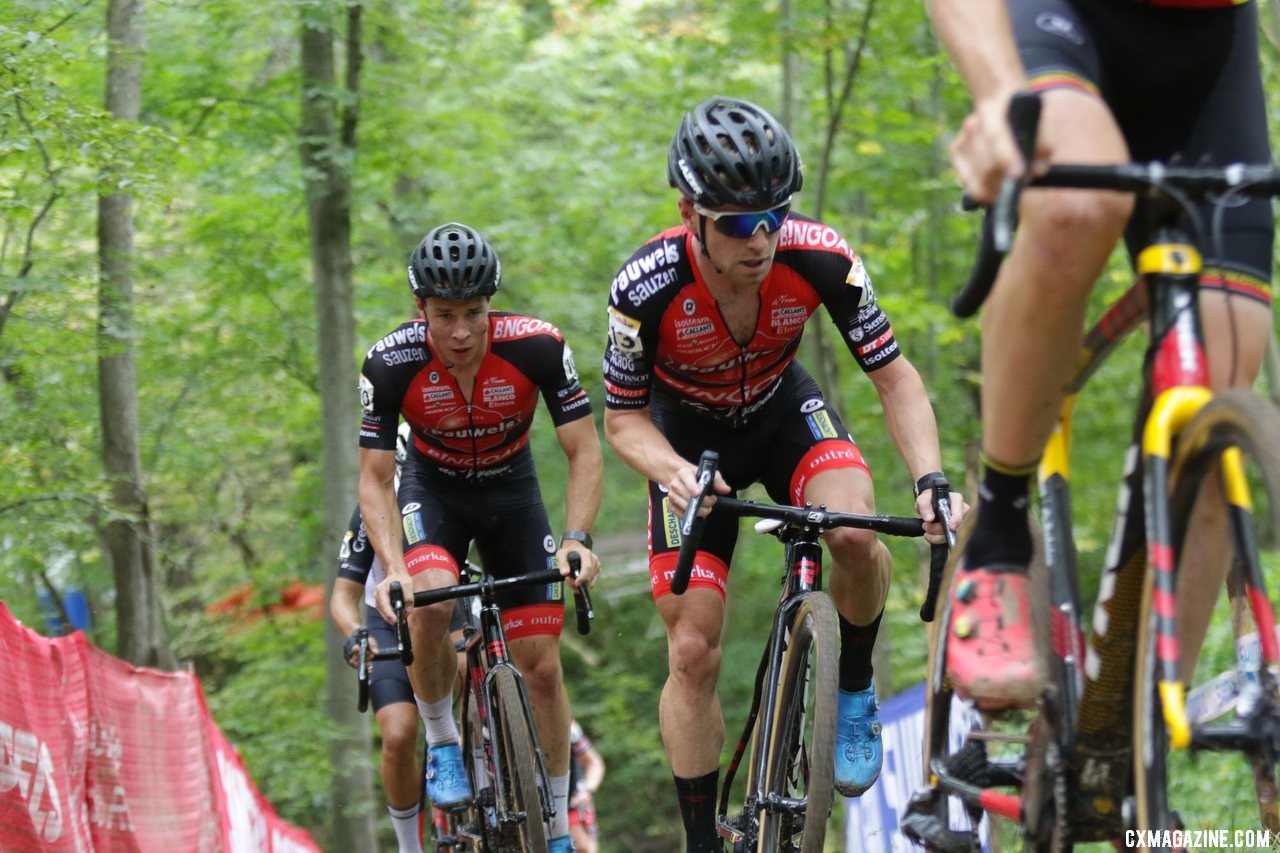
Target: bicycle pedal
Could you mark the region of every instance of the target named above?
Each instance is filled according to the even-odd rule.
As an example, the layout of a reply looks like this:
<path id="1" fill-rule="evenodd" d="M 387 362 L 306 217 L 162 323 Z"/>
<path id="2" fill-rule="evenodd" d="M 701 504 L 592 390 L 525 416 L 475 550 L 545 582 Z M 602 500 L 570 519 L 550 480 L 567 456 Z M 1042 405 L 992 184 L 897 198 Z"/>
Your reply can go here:
<path id="1" fill-rule="evenodd" d="M 909 811 L 903 818 L 899 827 L 902 833 L 909 839 L 929 849 L 943 853 L 979 853 L 981 849 L 980 840 L 974 832 L 953 829 L 946 825 L 937 815 Z"/>
<path id="2" fill-rule="evenodd" d="M 977 740 L 969 740 L 957 751 L 943 759 L 943 764 L 949 776 L 978 788 L 1007 787 L 1022 787 L 1022 774 L 1008 765 L 994 763 L 988 759 L 985 743 Z"/>
<path id="3" fill-rule="evenodd" d="M 741 816 L 733 819 L 721 819 L 717 820 L 717 833 L 720 838 L 727 840 L 736 845 L 744 840 L 745 834 L 741 826 Z"/>

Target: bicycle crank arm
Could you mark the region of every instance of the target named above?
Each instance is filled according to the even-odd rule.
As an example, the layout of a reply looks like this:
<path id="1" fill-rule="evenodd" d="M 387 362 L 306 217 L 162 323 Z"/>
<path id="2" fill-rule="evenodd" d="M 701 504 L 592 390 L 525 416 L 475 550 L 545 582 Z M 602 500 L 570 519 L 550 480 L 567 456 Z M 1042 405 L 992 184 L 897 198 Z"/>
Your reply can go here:
<path id="1" fill-rule="evenodd" d="M 1021 814 L 1021 797 L 998 792 L 987 788 L 981 788 L 962 781 L 948 772 L 940 759 L 934 758 L 931 762 L 931 771 L 936 779 L 936 787 L 945 793 L 956 796 L 967 805 L 981 809 L 1014 822 L 1018 822 Z"/>
<path id="2" fill-rule="evenodd" d="M 943 853 L 980 853 L 982 848 L 979 840 L 973 832 L 953 829 L 947 826 L 935 815 L 920 813 L 908 813 L 901 822 L 900 829 L 904 835 L 922 846 Z"/>
<path id="3" fill-rule="evenodd" d="M 1239 719 L 1224 723 L 1193 726 L 1190 748 L 1194 751 L 1199 750 L 1226 752 L 1232 751 L 1247 755 L 1261 755 L 1273 762 L 1280 758 L 1280 720 L 1269 716 L 1258 716 L 1248 719 Z"/>
<path id="4" fill-rule="evenodd" d="M 772 812 L 800 816 L 804 815 L 807 807 L 807 798 L 792 798 L 784 797 L 773 794 L 767 794 L 761 803 L 763 809 Z"/>

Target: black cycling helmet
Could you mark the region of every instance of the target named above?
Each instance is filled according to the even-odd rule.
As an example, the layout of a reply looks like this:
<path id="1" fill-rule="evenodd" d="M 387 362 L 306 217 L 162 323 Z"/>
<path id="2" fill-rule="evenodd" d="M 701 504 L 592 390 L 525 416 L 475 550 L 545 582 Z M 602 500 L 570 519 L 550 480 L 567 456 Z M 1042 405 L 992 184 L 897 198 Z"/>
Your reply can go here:
<path id="1" fill-rule="evenodd" d="M 495 293 L 499 286 L 501 274 L 500 262 L 495 251 L 476 230 L 460 223 L 450 222 L 432 229 L 412 252 L 408 267 L 408 278 L 411 289 L 415 295 L 422 298 L 435 297 L 451 300 L 464 300 L 479 296 L 489 296 Z"/>
<path id="2" fill-rule="evenodd" d="M 726 205 L 735 205 L 754 210 L 770 209 L 783 203 L 802 187 L 802 176 L 798 152 L 784 127 L 765 110 L 747 101 L 724 97 L 712 97 L 686 114 L 670 145 L 668 167 L 668 182 L 696 203 L 708 208 Z"/>

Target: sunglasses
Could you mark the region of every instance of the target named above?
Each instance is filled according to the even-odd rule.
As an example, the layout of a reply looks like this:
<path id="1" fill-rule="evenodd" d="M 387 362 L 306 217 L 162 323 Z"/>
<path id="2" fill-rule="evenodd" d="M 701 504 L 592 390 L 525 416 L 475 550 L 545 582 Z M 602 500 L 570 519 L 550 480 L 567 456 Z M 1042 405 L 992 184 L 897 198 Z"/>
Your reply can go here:
<path id="1" fill-rule="evenodd" d="M 693 207 L 697 213 L 713 221 L 715 230 L 722 234 L 735 239 L 746 239 L 753 235 L 762 227 L 767 234 L 772 234 L 781 228 L 788 215 L 790 208 L 790 200 L 773 208 L 761 211 L 740 212 L 712 211 L 694 203 Z"/>

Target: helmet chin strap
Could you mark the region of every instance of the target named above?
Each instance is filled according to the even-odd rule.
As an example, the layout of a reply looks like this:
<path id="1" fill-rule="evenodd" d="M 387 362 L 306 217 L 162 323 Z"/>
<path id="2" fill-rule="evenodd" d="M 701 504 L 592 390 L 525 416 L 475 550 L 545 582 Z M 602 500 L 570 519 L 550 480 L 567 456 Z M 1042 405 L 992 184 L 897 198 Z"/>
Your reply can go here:
<path id="1" fill-rule="evenodd" d="M 720 267 L 710 255 L 706 247 L 706 225 L 707 217 L 699 213 L 699 242 L 702 254 L 711 264 L 718 274 L 723 275 L 725 271 Z"/>

